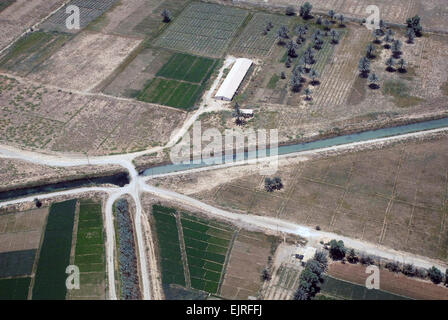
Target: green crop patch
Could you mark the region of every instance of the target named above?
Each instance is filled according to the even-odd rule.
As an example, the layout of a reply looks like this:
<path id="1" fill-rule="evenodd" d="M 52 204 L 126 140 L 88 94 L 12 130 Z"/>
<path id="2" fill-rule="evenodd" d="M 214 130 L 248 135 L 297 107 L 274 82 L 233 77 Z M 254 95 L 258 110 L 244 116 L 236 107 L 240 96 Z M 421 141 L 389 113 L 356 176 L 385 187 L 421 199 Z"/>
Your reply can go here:
<path id="1" fill-rule="evenodd" d="M 19 276 L 30 275 L 32 271 L 33 266 L 36 253 L 35 248 L 30 250 L 17 251 L 0 253 L 0 278 L 14 277 Z"/>
<path id="2" fill-rule="evenodd" d="M 31 278 L 27 277 L 26 278 L 4 279 L 0 280 L 0 300 L 26 300 L 27 298 L 30 285 Z"/>
<path id="3" fill-rule="evenodd" d="M 44 237 L 40 253 L 34 284 L 32 297 L 39 300 L 44 299 L 61 300 L 65 299 L 66 293 L 66 287 L 65 283 L 67 274 L 65 272 L 66 268 L 70 263 L 70 255 L 74 222 L 75 210 L 77 200 L 71 200 L 63 202 L 57 203 L 51 205 Z"/>
<path id="4" fill-rule="evenodd" d="M 156 47 L 157 46 L 195 54 L 200 54 L 213 57 L 217 57 L 223 55 L 232 40 L 248 15 L 248 11 L 236 8 L 214 4 L 206 3 L 195 3 L 189 5 L 170 25 L 155 42 Z"/>
<path id="5" fill-rule="evenodd" d="M 153 205 L 153 216 L 155 220 L 156 233 L 159 245 L 162 276 L 162 282 L 164 285 L 177 284 L 182 286 L 186 285 L 183 265 L 178 232 L 175 216 L 175 210 L 157 205 Z"/>
<path id="6" fill-rule="evenodd" d="M 16 1 L 17 0 L 1 0 L 0 3 L 0 12 L 1 12 Z"/>

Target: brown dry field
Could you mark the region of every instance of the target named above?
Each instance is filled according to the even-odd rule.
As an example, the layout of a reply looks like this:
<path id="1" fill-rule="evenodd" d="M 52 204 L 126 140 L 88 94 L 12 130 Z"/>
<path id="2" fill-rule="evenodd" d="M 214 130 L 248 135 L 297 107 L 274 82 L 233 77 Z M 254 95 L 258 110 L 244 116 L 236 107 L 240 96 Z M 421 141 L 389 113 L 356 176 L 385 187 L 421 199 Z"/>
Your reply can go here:
<path id="1" fill-rule="evenodd" d="M 87 175 L 92 176 L 100 173 L 103 174 L 111 174 L 124 171 L 122 167 L 114 165 L 110 166 L 90 166 L 66 167 L 53 167 L 34 164 L 20 160 L 0 159 L 0 190 L 7 190 L 21 186 L 45 184 L 54 183 L 62 180 L 73 179 L 73 180 L 84 177 Z"/>
<path id="2" fill-rule="evenodd" d="M 445 0 L 377 0 L 373 2 L 366 0 L 301 0 L 297 1 L 293 0 L 268 0 L 267 5 L 279 6 L 285 7 L 291 5 L 297 8 L 307 1 L 313 5 L 313 9 L 319 12 L 327 13 L 332 8 L 337 14 L 342 13 L 349 17 L 366 18 L 370 15 L 365 12 L 368 5 L 374 4 L 378 6 L 380 10 L 381 18 L 388 22 L 400 24 L 404 24 L 407 18 L 417 14 L 421 16 L 423 27 L 435 30 L 442 30 L 447 31 L 446 20 L 448 13 L 448 7 Z M 257 5 L 266 5 L 265 0 L 242 0 L 241 3 L 249 3 Z M 235 0 L 232 2 L 236 4 L 241 1 Z M 229 3 L 229 0 L 224 0 L 223 3 Z"/>
<path id="3" fill-rule="evenodd" d="M 134 49 L 140 44 L 141 40 L 90 32 L 82 32 L 55 53 L 41 65 L 37 71 L 29 75 L 29 78 L 44 84 L 48 84 L 68 89 L 84 91 L 91 91 L 97 86 L 115 70 Z"/>
<path id="4" fill-rule="evenodd" d="M 263 269 L 267 266 L 268 257 L 271 253 L 271 242 L 268 236 L 264 234 L 251 232 L 240 230 L 231 250 L 229 263 L 226 270 L 221 290 L 221 295 L 228 299 L 246 300 L 250 297 L 257 297 L 262 286 L 261 276 Z"/>
<path id="5" fill-rule="evenodd" d="M 448 300 L 448 288 L 443 287 L 442 285 L 436 285 L 429 281 L 425 281 L 418 279 L 407 277 L 400 273 L 395 273 L 385 269 L 380 269 L 380 289 L 386 291 L 396 294 L 419 300 Z M 344 264 L 337 262 L 330 264 L 327 273 L 331 276 L 340 279 L 359 284 L 364 286 L 368 275 L 365 271 L 366 267 L 360 264 Z"/>
<path id="6" fill-rule="evenodd" d="M 3 30 L 0 34 L 0 51 L 27 29 L 45 17 L 51 12 L 60 6 L 66 1 L 62 0 L 17 0 L 1 12 L 0 13 L 0 30 Z"/>
<path id="7" fill-rule="evenodd" d="M 448 257 L 448 227 L 447 223 L 448 205 L 448 136 L 443 136 L 434 140 L 401 143 L 378 150 L 367 150 L 307 161 L 291 160 L 280 167 L 276 175 L 282 178 L 284 190 L 271 193 L 264 191 L 264 178 L 255 171 L 237 167 L 156 179 L 153 183 L 179 192 L 188 194 L 212 205 L 241 213 L 275 217 L 311 227 L 319 226 L 324 230 L 445 261 Z"/>
<path id="8" fill-rule="evenodd" d="M 19 212 L 10 214 L 0 214 L 0 252 L 18 251 L 38 248 L 48 212 L 48 208 L 41 208 L 23 212 Z"/>
<path id="9" fill-rule="evenodd" d="M 87 95 L 58 90 L 50 87 L 34 84 L 24 80 L 19 81 L 5 76 L 0 76 L 0 88 L 2 93 L 0 97 L 0 143 L 28 149 L 99 155 L 137 151 L 166 143 L 169 139 L 172 131 L 182 124 L 187 114 L 182 111 L 141 102 L 128 100 L 123 100 L 97 95 Z"/>

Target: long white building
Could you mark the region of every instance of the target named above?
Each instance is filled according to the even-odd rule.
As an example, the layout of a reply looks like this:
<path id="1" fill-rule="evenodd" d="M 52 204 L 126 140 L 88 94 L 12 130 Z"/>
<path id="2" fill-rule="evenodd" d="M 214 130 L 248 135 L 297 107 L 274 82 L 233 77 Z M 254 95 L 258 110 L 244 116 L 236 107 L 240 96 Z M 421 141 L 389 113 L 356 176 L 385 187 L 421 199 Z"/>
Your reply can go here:
<path id="1" fill-rule="evenodd" d="M 240 86 L 251 66 L 253 62 L 249 59 L 244 58 L 240 58 L 236 60 L 236 61 L 215 96 L 215 99 L 222 100 L 231 101 Z"/>

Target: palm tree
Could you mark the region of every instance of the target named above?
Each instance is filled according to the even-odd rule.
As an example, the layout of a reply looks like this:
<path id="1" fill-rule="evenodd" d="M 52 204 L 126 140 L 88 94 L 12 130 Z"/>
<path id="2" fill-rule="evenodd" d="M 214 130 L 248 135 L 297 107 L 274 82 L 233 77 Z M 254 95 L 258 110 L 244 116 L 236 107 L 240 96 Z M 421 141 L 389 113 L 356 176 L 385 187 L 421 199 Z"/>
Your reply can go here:
<path id="1" fill-rule="evenodd" d="M 285 39 L 287 39 L 289 38 L 288 34 L 288 30 L 286 26 L 281 26 L 277 32 L 278 43 L 280 44 L 284 44 Z"/>
<path id="2" fill-rule="evenodd" d="M 289 57 L 293 57 L 293 58 L 297 57 L 297 55 L 296 51 L 298 48 L 299 47 L 298 44 L 297 44 L 291 40 L 287 44 L 287 52 Z"/>
<path id="3" fill-rule="evenodd" d="M 405 68 L 406 63 L 404 59 L 402 57 L 400 60 L 399 58 L 397 65 L 398 63 L 399 69 L 398 68 L 399 72 L 403 72 L 402 73 L 406 71 Z"/>
<path id="4" fill-rule="evenodd" d="M 401 55 L 401 50 L 402 44 L 400 40 L 396 40 L 392 42 L 391 48 L 394 57 L 397 58 Z"/>
<path id="5" fill-rule="evenodd" d="M 290 80 L 291 90 L 294 92 L 298 92 L 300 90 L 301 82 L 301 75 L 293 73 Z"/>
<path id="6" fill-rule="evenodd" d="M 322 23 L 322 16 L 318 16 L 316 19 L 316 23 L 317 25 L 321 25 Z"/>
<path id="7" fill-rule="evenodd" d="M 323 23 L 324 29 L 328 31 L 330 28 L 330 21 L 329 21 L 326 19 L 324 19 Z"/>
<path id="8" fill-rule="evenodd" d="M 381 40 L 379 38 L 381 35 L 381 29 L 376 29 L 372 31 L 372 34 L 374 38 L 375 38 L 374 43 L 378 43 L 377 44 L 381 43 Z"/>
<path id="9" fill-rule="evenodd" d="M 307 31 L 304 26 L 300 25 L 296 27 L 295 31 L 298 36 L 298 40 L 300 39 L 302 41 L 304 40 L 304 36 L 307 32 Z"/>
<path id="10" fill-rule="evenodd" d="M 373 89 L 377 89 L 378 87 L 379 78 L 377 77 L 375 73 L 371 73 L 368 78 L 370 84 L 369 85 L 370 88 Z"/>
<path id="11" fill-rule="evenodd" d="M 406 35 L 408 39 L 407 43 L 410 44 L 414 43 L 414 40 L 416 36 L 414 30 L 412 28 L 408 28 L 406 32 Z"/>
<path id="12" fill-rule="evenodd" d="M 391 45 L 390 47 L 390 44 L 393 40 L 392 36 L 391 36 L 388 34 L 386 34 L 384 38 L 385 45 L 384 46 L 385 49 L 390 49 Z"/>
<path id="13" fill-rule="evenodd" d="M 329 10 L 328 14 L 332 21 L 333 21 L 336 14 L 334 10 Z"/>
<path id="14" fill-rule="evenodd" d="M 341 26 L 341 27 L 345 25 L 343 24 L 345 19 L 345 18 L 343 14 L 340 14 L 338 17 L 339 22 L 339 26 Z"/>
<path id="15" fill-rule="evenodd" d="M 334 44 L 337 44 L 338 42 L 339 37 L 339 33 L 335 30 L 331 30 L 330 35 L 332 39 L 332 41 L 330 41 Z"/>
<path id="16" fill-rule="evenodd" d="M 165 9 L 163 9 L 161 13 L 161 15 L 163 18 L 163 22 L 167 23 L 171 21 L 171 14 L 169 10 Z"/>
<path id="17" fill-rule="evenodd" d="M 375 57 L 374 53 L 375 49 L 374 45 L 370 43 L 369 43 L 366 48 L 366 57 L 372 59 Z"/>
<path id="18" fill-rule="evenodd" d="M 318 78 L 318 74 L 316 70 L 312 69 L 311 69 L 309 73 L 310 78 L 312 79 L 311 84 L 314 85 L 318 84 L 318 81 L 316 81 L 316 78 Z"/>
<path id="19" fill-rule="evenodd" d="M 389 57 L 391 58 L 387 59 L 385 63 L 387 67 L 386 70 L 390 72 L 392 72 L 396 70 L 393 68 L 395 64 L 395 59 L 394 61 L 393 57 Z"/>
<path id="20" fill-rule="evenodd" d="M 311 14 L 312 6 L 309 2 L 305 2 L 305 4 L 300 7 L 300 16 L 305 19 L 309 19 Z"/>
<path id="21" fill-rule="evenodd" d="M 306 88 L 304 91 L 304 92 L 306 96 L 305 100 L 306 99 L 307 100 L 311 100 L 311 96 L 312 92 L 309 88 Z"/>
<path id="22" fill-rule="evenodd" d="M 358 67 L 359 70 L 361 74 L 361 77 L 366 78 L 368 73 L 370 72 L 370 62 L 368 58 L 364 57 L 362 57 L 359 62 Z"/>

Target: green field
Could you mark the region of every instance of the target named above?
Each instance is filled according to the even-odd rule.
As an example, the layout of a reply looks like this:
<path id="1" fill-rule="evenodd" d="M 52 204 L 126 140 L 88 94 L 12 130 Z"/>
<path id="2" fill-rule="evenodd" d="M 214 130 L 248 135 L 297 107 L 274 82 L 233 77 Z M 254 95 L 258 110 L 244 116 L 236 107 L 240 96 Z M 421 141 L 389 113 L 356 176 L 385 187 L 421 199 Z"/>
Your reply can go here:
<path id="1" fill-rule="evenodd" d="M 72 292 L 73 296 L 80 297 L 87 296 L 90 298 L 104 298 L 105 279 L 106 275 L 105 254 L 103 227 L 103 222 L 101 204 L 93 202 L 89 200 L 82 200 L 80 203 L 80 208 L 77 233 L 77 238 L 75 252 L 75 265 L 79 267 L 80 271 L 80 280 L 81 290 L 76 290 Z"/>
<path id="2" fill-rule="evenodd" d="M 236 8 L 207 3 L 192 3 L 177 17 L 155 42 L 156 46 L 162 47 L 195 54 L 201 54 L 213 57 L 218 57 L 223 55 L 239 28 L 243 23 L 248 15 L 248 11 Z"/>
<path id="3" fill-rule="evenodd" d="M 32 271 L 36 253 L 35 248 L 30 250 L 17 251 L 0 253 L 0 278 L 4 278 L 21 276 L 30 275 Z"/>
<path id="4" fill-rule="evenodd" d="M 341 280 L 328 276 L 324 276 L 324 282 L 321 289 L 321 294 L 341 299 L 356 300 L 408 300 L 408 298 L 400 296 L 387 292 L 379 290 L 373 289 L 367 289 L 366 287 Z"/>
<path id="5" fill-rule="evenodd" d="M 188 263 L 192 287 L 196 289 L 208 292 L 213 294 L 217 293 L 226 257 L 233 234 L 228 228 L 220 224 L 216 227 L 210 225 L 206 220 L 200 219 L 183 212 L 181 220 Z"/>
<path id="6" fill-rule="evenodd" d="M 0 280 L 0 300 L 26 300 L 27 298 L 29 288 L 30 284 L 31 278 L 27 277 L 26 278 L 4 279 Z"/>
<path id="7" fill-rule="evenodd" d="M 207 58 L 180 53 L 175 53 L 171 58 L 158 72 L 155 76 L 171 79 L 177 80 L 181 80 L 194 83 L 202 83 L 203 81 L 214 64 L 216 60 Z"/>
<path id="8" fill-rule="evenodd" d="M 184 271 L 180 246 L 178 230 L 175 217 L 174 218 L 175 210 L 173 209 L 164 207 L 157 205 L 153 205 L 153 215 L 156 223 L 155 223 L 160 252 L 162 275 L 162 282 L 164 285 L 173 284 L 177 284 L 182 286 L 186 286 Z"/>
<path id="9" fill-rule="evenodd" d="M 184 54 L 176 53 L 170 59 L 158 72 L 156 77 L 148 82 L 138 95 L 137 99 L 141 101 L 160 104 L 187 110 L 193 108 L 205 89 L 206 84 L 217 64 L 217 60 Z"/>
<path id="10" fill-rule="evenodd" d="M 50 57 L 53 53 L 61 47 L 69 40 L 71 36 L 66 34 L 37 31 L 32 33 L 31 33 L 24 36 L 15 43 L 7 52 L 7 54 L 0 59 L 0 69 L 4 69 L 16 72 L 21 75 L 25 75 L 31 72 Z"/>
<path id="11" fill-rule="evenodd" d="M 74 222 L 75 210 L 77 200 L 70 200 L 64 202 L 56 203 L 51 205 L 48 217 L 44 238 L 41 249 L 34 284 L 32 298 L 40 300 L 44 299 L 61 300 L 65 299 L 67 291 L 65 282 L 67 275 L 65 271 L 70 262 L 70 255 Z"/>

